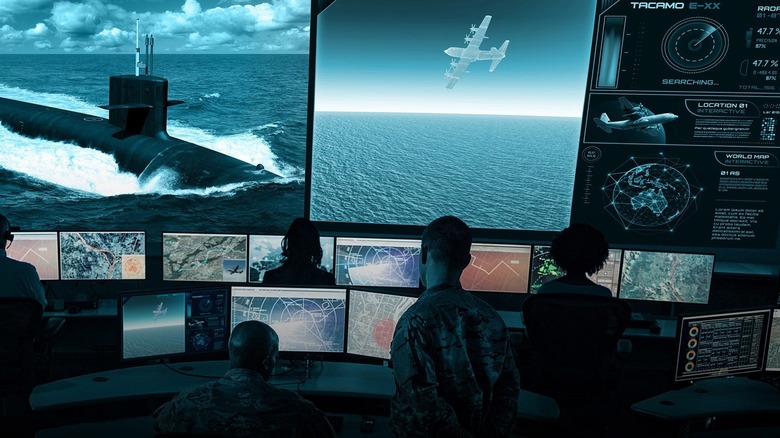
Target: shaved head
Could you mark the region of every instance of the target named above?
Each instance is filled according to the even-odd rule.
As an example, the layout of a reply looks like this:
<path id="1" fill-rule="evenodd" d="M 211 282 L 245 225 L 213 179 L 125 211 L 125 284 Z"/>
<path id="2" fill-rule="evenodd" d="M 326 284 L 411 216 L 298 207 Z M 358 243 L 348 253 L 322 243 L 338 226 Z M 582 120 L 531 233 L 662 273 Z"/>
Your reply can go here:
<path id="1" fill-rule="evenodd" d="M 279 339 L 277 333 L 268 325 L 259 321 L 245 321 L 236 325 L 231 334 L 228 345 L 230 358 L 231 368 L 246 368 L 269 373 L 273 369 L 278 351 Z"/>

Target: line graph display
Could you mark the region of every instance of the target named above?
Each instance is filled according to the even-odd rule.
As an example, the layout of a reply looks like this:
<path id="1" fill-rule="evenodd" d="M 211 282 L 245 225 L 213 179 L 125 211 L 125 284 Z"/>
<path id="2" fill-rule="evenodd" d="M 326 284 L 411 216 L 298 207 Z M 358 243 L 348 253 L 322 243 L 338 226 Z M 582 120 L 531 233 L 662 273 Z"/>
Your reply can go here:
<path id="1" fill-rule="evenodd" d="M 231 329 L 243 321 L 256 320 L 270 325 L 279 334 L 279 350 L 285 352 L 325 352 L 344 353 L 344 345 L 346 306 L 346 289 L 285 287 L 257 287 L 236 286 L 232 287 L 231 319 Z"/>
<path id="2" fill-rule="evenodd" d="M 491 244 L 485 243 L 473 243 L 471 247 L 471 261 L 462 274 L 460 280 L 464 289 L 469 290 L 491 292 L 526 293 L 528 288 L 528 279 L 530 270 L 531 254 L 531 245 L 523 245 Z"/>
<path id="3" fill-rule="evenodd" d="M 419 281 L 420 239 L 396 239 L 337 237 L 335 254 L 336 258 L 335 275 L 337 284 L 342 285 L 396 287 L 418 287 Z"/>
<path id="4" fill-rule="evenodd" d="M 116 230 L 111 232 L 60 232 L 60 262 L 61 280 L 118 279 L 145 279 L 146 274 L 145 255 L 145 233 L 136 231 L 121 232 Z"/>
<path id="5" fill-rule="evenodd" d="M 41 280 L 59 280 L 59 260 L 58 239 L 57 232 L 14 232 L 14 239 L 12 243 L 6 250 L 9 258 L 29 263 L 35 267 Z"/>
<path id="6" fill-rule="evenodd" d="M 416 302 L 418 298 L 390 294 L 350 289 L 349 294 L 349 310 L 347 326 L 347 353 L 383 359 L 390 359 L 390 348 L 395 328 L 399 319 L 407 309 Z"/>
<path id="7" fill-rule="evenodd" d="M 195 234 L 163 233 L 163 280 L 180 281 L 246 282 L 247 274 L 247 235 L 213 234 Z"/>

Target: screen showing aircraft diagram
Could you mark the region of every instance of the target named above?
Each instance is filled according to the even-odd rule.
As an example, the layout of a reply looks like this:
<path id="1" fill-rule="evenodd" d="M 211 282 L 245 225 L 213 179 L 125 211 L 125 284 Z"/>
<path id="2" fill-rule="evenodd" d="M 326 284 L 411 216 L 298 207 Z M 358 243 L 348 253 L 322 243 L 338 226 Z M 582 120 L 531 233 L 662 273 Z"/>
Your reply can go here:
<path id="1" fill-rule="evenodd" d="M 279 336 L 280 351 L 287 352 L 318 353 L 343 353 L 346 317 L 346 289 L 334 288 L 270 287 L 246 287 L 234 286 L 232 290 L 231 319 L 231 329 L 241 322 L 249 320 L 257 320 L 272 326 Z"/>
<path id="2" fill-rule="evenodd" d="M 777 7 L 758 0 L 713 3 L 693 2 L 637 2 L 625 0 L 602 1 L 597 8 L 572 206 L 572 221 L 602 224 L 607 239 L 618 244 L 674 245 L 731 248 L 774 248 L 780 211 L 776 202 L 780 151 L 777 127 L 780 116 L 780 24 Z"/>
<path id="3" fill-rule="evenodd" d="M 57 232 L 22 232 L 18 231 L 13 233 L 14 239 L 6 251 L 9 258 L 32 264 L 36 269 L 41 280 L 59 280 L 59 258 L 58 239 Z"/>
<path id="4" fill-rule="evenodd" d="M 349 309 L 347 325 L 347 353 L 382 359 L 390 359 L 390 348 L 396 325 L 399 319 L 408 308 L 417 301 L 417 298 L 392 294 L 349 289 Z"/>
<path id="5" fill-rule="evenodd" d="M 335 274 L 337 284 L 342 285 L 367 286 L 399 287 L 415 288 L 419 286 L 419 272 L 420 240 L 408 239 L 355 238 L 337 237 L 335 255 L 336 259 Z"/>
<path id="6" fill-rule="evenodd" d="M 146 275 L 145 252 L 145 233 L 132 231 L 128 232 L 115 232 L 60 232 L 60 271 L 62 280 L 73 280 L 120 279 L 124 280 L 145 279 Z"/>
<path id="7" fill-rule="evenodd" d="M 280 235 L 249 235 L 249 259 L 250 263 L 249 282 L 262 282 L 266 271 L 280 267 L 283 258 L 282 253 L 282 240 L 284 236 Z M 331 273 L 333 273 L 335 237 L 320 236 L 320 243 L 323 253 L 319 268 Z"/>
<path id="8" fill-rule="evenodd" d="M 469 264 L 464 270 L 460 279 L 462 287 L 467 290 L 493 292 L 526 293 L 528 286 L 528 276 L 530 269 L 531 245 L 517 245 L 478 243 L 473 243 L 471 247 L 471 260 Z"/>
<path id="9" fill-rule="evenodd" d="M 620 279 L 620 298 L 641 300 L 704 304 L 708 303 L 715 258 L 715 254 L 702 254 L 667 252 L 624 250 L 623 263 Z"/>
<path id="10" fill-rule="evenodd" d="M 171 281 L 203 281 L 226 282 L 246 282 L 247 254 L 247 235 L 211 234 L 195 234 L 163 233 L 163 279 Z"/>

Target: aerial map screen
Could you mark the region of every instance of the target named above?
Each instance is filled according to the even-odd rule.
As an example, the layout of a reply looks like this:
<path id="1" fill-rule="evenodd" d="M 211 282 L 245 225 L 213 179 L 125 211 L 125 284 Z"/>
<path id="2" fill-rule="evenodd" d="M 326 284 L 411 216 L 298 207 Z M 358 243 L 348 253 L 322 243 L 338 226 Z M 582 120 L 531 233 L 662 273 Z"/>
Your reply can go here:
<path id="1" fill-rule="evenodd" d="M 145 232 L 60 232 L 60 264 L 61 280 L 106 280 L 117 279 L 126 280 L 145 279 L 146 275 L 145 253 L 146 249 Z"/>
<path id="2" fill-rule="evenodd" d="M 6 250 L 8 258 L 30 263 L 35 267 L 41 280 L 59 280 L 59 260 L 58 237 L 56 232 L 13 232 L 14 240 Z"/>
<path id="3" fill-rule="evenodd" d="M 773 309 L 772 314 L 772 319 L 768 341 L 767 349 L 766 364 L 765 369 L 768 371 L 780 371 L 780 309 Z"/>
<path id="4" fill-rule="evenodd" d="M 262 282 L 266 271 L 277 268 L 281 265 L 282 257 L 282 235 L 249 235 L 249 259 L 250 263 L 249 282 Z M 334 237 L 321 236 L 320 243 L 323 253 L 320 268 L 328 272 L 333 273 L 334 256 Z"/>
<path id="5" fill-rule="evenodd" d="M 278 333 L 280 344 L 280 351 L 287 352 L 318 353 L 344 353 L 345 318 L 346 316 L 346 289 L 340 288 L 261 287 L 247 287 L 233 286 L 232 290 L 231 319 L 231 329 L 241 322 L 249 320 L 261 321 L 271 326 Z"/>
<path id="6" fill-rule="evenodd" d="M 213 234 L 193 234 L 163 233 L 163 280 L 180 281 L 246 282 L 247 246 L 247 235 Z"/>
<path id="7" fill-rule="evenodd" d="M 675 380 L 679 381 L 713 377 L 718 377 L 762 371 L 765 365 L 765 357 L 767 345 L 767 331 L 770 324 L 771 309 L 762 310 L 693 316 L 681 318 L 678 330 L 678 353 Z"/>
<path id="8" fill-rule="evenodd" d="M 408 308 L 417 301 L 417 298 L 390 294 L 349 289 L 349 309 L 347 325 L 347 353 L 352 354 L 382 359 L 390 359 L 390 348 L 395 328 L 399 319 Z"/>
<path id="9" fill-rule="evenodd" d="M 620 298 L 640 300 L 704 304 L 708 303 L 715 258 L 715 254 L 704 254 L 646 251 L 630 250 L 624 250 L 623 263 L 620 284 Z"/>
<path id="10" fill-rule="evenodd" d="M 469 264 L 464 270 L 460 279 L 462 287 L 467 290 L 493 292 L 525 293 L 528 289 L 528 278 L 530 270 L 531 245 L 516 245 L 477 243 L 473 243 L 471 247 L 471 260 Z"/>
<path id="11" fill-rule="evenodd" d="M 550 246 L 544 245 L 534 245 L 533 248 L 529 288 L 531 293 L 536 293 L 543 283 L 561 277 L 565 275 L 565 271 L 558 267 L 550 255 Z M 618 295 L 622 256 L 622 250 L 618 249 L 610 249 L 608 257 L 601 270 L 587 277 L 592 281 L 610 289 L 614 298 Z"/>
<path id="12" fill-rule="evenodd" d="M 120 317 L 122 325 L 122 360 L 191 354 L 203 354 L 227 350 L 228 333 L 227 320 L 228 288 L 210 288 L 162 292 L 121 293 Z"/>
<path id="13" fill-rule="evenodd" d="M 342 285 L 396 287 L 418 287 L 419 281 L 420 240 L 408 239 L 355 238 L 337 237 L 335 255 L 336 259 L 335 274 L 337 284 Z"/>

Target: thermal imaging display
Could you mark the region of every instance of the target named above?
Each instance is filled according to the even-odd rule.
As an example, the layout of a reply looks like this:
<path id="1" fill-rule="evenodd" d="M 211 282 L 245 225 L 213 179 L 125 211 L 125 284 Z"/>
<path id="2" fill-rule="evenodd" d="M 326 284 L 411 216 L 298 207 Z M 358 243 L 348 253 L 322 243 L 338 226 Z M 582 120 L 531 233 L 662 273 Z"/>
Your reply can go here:
<path id="1" fill-rule="evenodd" d="M 105 232 L 60 232 L 60 271 L 62 280 L 129 280 L 146 279 L 146 241 L 144 232 L 134 231 L 123 232 L 119 231 L 109 231 Z"/>
<path id="2" fill-rule="evenodd" d="M 361 286 L 405 287 L 412 288 L 419 286 L 420 240 L 408 239 L 337 237 L 335 254 L 336 260 L 335 273 L 337 285 Z"/>

